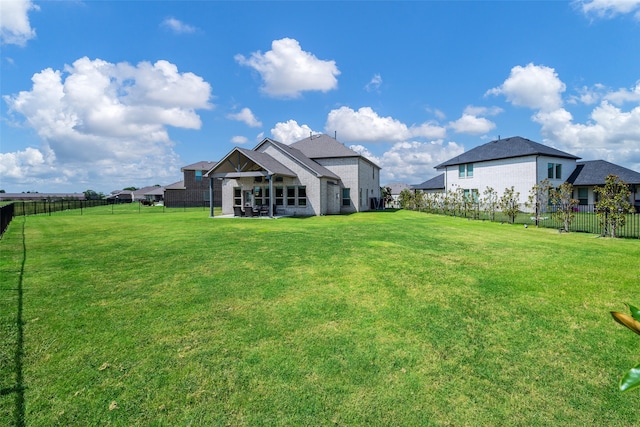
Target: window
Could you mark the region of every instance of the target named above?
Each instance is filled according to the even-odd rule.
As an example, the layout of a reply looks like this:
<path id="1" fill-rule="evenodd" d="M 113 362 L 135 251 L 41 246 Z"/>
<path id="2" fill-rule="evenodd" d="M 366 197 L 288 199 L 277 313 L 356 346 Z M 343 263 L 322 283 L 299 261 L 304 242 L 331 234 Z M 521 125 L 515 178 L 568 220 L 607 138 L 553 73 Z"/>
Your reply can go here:
<path id="1" fill-rule="evenodd" d="M 474 164 L 470 163 L 469 164 L 465 164 L 459 165 L 459 178 L 472 178 L 473 176 L 473 165 Z"/>
<path id="2" fill-rule="evenodd" d="M 240 187 L 234 187 L 234 206 L 241 206 L 242 204 L 242 192 Z"/>
<path id="3" fill-rule="evenodd" d="M 557 163 L 548 163 L 548 174 L 547 178 L 552 179 L 562 179 L 562 164 Z"/>
<path id="4" fill-rule="evenodd" d="M 464 195 L 465 201 L 476 203 L 479 201 L 479 193 L 478 189 L 464 189 Z"/>
<path id="5" fill-rule="evenodd" d="M 283 206 L 284 204 L 284 191 L 283 187 L 279 186 L 275 188 L 275 202 L 276 206 Z"/>
<path id="6" fill-rule="evenodd" d="M 196 170 L 195 173 L 195 180 L 198 182 L 202 181 L 203 170 Z"/>
<path id="7" fill-rule="evenodd" d="M 350 206 L 351 204 L 350 193 L 350 189 L 348 188 L 343 188 L 342 191 L 342 206 Z"/>
<path id="8" fill-rule="evenodd" d="M 299 186 L 298 189 L 298 198 L 297 202 L 298 206 L 306 206 L 307 204 L 306 191 L 306 187 L 304 186 Z"/>
<path id="9" fill-rule="evenodd" d="M 588 203 L 588 189 L 586 188 L 578 188 L 578 195 L 579 205 L 587 205 Z"/>
<path id="10" fill-rule="evenodd" d="M 286 202 L 288 206 L 295 206 L 295 187 L 293 186 L 288 186 L 287 189 L 287 202 Z"/>

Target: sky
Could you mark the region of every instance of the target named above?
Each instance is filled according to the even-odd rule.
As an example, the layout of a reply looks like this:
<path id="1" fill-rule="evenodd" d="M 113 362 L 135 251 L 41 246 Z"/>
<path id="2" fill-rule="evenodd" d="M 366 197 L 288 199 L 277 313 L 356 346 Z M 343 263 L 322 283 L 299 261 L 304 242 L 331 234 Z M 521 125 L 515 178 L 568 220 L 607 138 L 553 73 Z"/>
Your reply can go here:
<path id="1" fill-rule="evenodd" d="M 201 161 L 219 161 L 236 146 L 251 149 L 266 137 L 288 144 L 324 132 L 381 166 L 381 185 L 399 182 L 416 185 L 440 173 L 433 167 L 477 146 L 502 137 L 521 136 L 590 160 L 603 159 L 640 172 L 640 0 L 508 1 L 64 1 L 0 0 L 0 188 L 8 192 L 81 192 L 89 189 L 105 193 L 131 186 L 167 185 L 182 179 L 181 167 Z"/>

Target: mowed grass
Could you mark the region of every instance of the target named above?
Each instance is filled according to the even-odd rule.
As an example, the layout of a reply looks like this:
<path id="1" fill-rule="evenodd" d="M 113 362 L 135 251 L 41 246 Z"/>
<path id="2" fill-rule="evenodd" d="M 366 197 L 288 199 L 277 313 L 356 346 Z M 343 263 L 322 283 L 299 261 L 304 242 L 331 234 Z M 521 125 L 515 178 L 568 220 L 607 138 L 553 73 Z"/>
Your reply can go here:
<path id="1" fill-rule="evenodd" d="M 200 210 L 173 215 L 62 215 L 16 218 L 0 243 L 0 363 L 0 425 L 234 425 L 589 425 L 626 426 L 637 422 L 638 392 L 619 393 L 617 379 L 640 359 L 639 338 L 613 321 L 608 311 L 625 311 L 624 302 L 640 304 L 640 240 L 600 239 L 592 235 L 476 221 L 404 211 L 389 211 L 329 217 L 264 219 L 212 219 Z"/>

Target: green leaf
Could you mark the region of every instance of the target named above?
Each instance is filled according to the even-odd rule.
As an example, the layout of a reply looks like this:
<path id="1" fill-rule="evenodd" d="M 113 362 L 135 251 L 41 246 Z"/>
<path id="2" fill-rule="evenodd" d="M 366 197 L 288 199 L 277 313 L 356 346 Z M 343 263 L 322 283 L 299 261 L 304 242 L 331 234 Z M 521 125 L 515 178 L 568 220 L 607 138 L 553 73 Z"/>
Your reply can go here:
<path id="1" fill-rule="evenodd" d="M 620 391 L 628 391 L 636 388 L 640 386 L 640 363 L 631 369 L 622 377 L 620 381 L 619 386 Z"/>
<path id="2" fill-rule="evenodd" d="M 640 321 L 640 310 L 636 307 L 629 304 L 627 304 L 630 310 L 632 317 L 637 320 Z"/>

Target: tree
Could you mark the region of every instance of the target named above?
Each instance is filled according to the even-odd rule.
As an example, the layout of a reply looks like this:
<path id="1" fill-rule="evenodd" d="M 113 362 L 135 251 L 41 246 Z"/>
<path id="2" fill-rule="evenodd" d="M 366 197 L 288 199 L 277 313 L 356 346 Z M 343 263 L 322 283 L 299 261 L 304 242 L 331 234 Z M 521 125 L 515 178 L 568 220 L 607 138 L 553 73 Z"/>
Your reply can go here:
<path id="1" fill-rule="evenodd" d="M 497 192 L 491 187 L 487 187 L 483 192 L 483 197 L 482 201 L 483 207 L 484 212 L 488 215 L 490 220 L 493 221 L 495 220 L 495 214 L 497 210 L 499 205 L 499 201 Z"/>
<path id="2" fill-rule="evenodd" d="M 399 201 L 400 207 L 404 209 L 414 209 L 415 207 L 415 198 L 413 192 L 408 189 L 403 189 L 400 194 L 398 199 Z"/>
<path id="3" fill-rule="evenodd" d="M 105 195 L 101 193 L 97 193 L 96 191 L 89 189 L 85 191 L 84 190 L 85 199 L 88 200 L 98 200 L 103 198 L 104 196 Z"/>
<path id="4" fill-rule="evenodd" d="M 386 208 L 388 206 L 392 203 L 393 199 L 391 187 L 387 186 L 385 187 L 381 187 L 381 195 L 383 200 L 383 204 Z"/>
<path id="5" fill-rule="evenodd" d="M 629 200 L 630 194 L 629 186 L 621 179 L 615 175 L 610 175 L 605 178 L 605 183 L 604 187 L 595 186 L 594 192 L 600 196 L 596 206 L 597 213 L 599 217 L 604 236 L 616 237 L 617 230 L 625 225 L 627 214 L 635 212 Z"/>
<path id="6" fill-rule="evenodd" d="M 3 194 L 7 192 L 3 189 L 0 189 L 0 193 L 4 193 Z"/>
<path id="7" fill-rule="evenodd" d="M 538 227 L 541 214 L 545 212 L 549 199 L 549 192 L 551 188 L 551 182 L 547 179 L 545 179 L 534 185 L 530 191 L 529 195 L 528 200 L 525 204 L 528 208 L 532 209 L 535 215 L 535 223 Z"/>
<path id="8" fill-rule="evenodd" d="M 513 186 L 510 188 L 505 188 L 503 195 L 500 199 L 499 205 L 502 212 L 509 218 L 509 221 L 512 225 L 515 221 L 515 218 L 519 211 L 519 201 L 520 193 L 515 191 Z"/>
<path id="9" fill-rule="evenodd" d="M 555 205 L 555 210 L 553 213 L 553 217 L 563 223 L 564 232 L 569 232 L 569 230 L 571 223 L 575 217 L 575 207 L 578 205 L 579 201 L 573 198 L 573 186 L 570 182 L 565 182 L 557 188 L 550 189 L 550 200 L 553 205 Z"/>
<path id="10" fill-rule="evenodd" d="M 128 191 L 134 191 L 139 189 L 137 188 L 132 186 L 130 187 L 123 188 L 123 190 Z"/>

